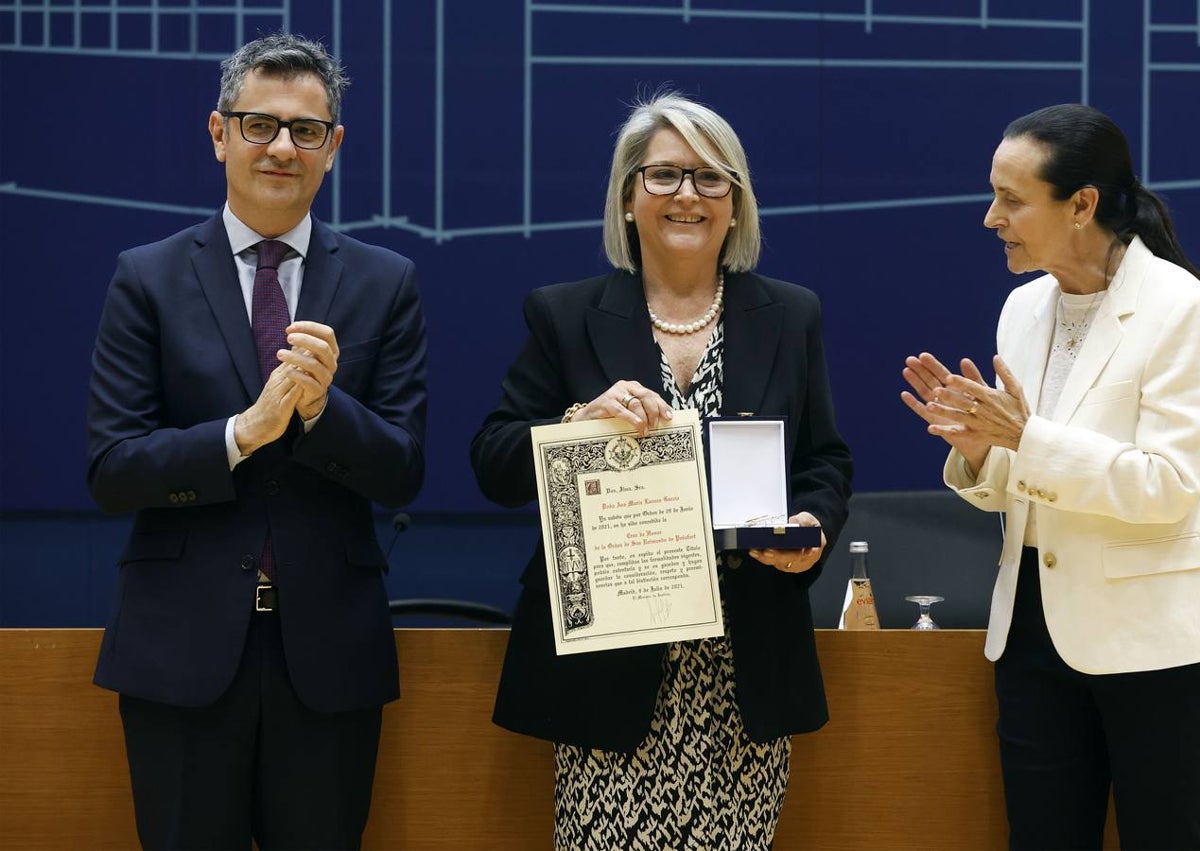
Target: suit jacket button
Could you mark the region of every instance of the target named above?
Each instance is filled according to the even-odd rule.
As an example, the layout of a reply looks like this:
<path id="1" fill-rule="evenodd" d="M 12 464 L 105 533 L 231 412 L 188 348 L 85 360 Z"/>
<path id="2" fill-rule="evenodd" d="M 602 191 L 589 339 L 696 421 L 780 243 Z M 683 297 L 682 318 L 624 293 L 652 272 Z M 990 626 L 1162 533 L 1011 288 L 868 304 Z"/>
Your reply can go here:
<path id="1" fill-rule="evenodd" d="M 1056 556 L 1052 553 L 1046 553 L 1043 557 L 1043 563 L 1047 568 L 1052 569 L 1056 566 L 1057 562 Z"/>
<path id="2" fill-rule="evenodd" d="M 196 494 L 194 490 L 188 490 L 187 493 L 187 501 L 196 501 Z"/>
<path id="3" fill-rule="evenodd" d="M 1019 480 L 1016 487 L 1019 492 L 1025 492 L 1027 489 L 1026 484 L 1023 480 Z"/>
<path id="4" fill-rule="evenodd" d="M 1051 503 L 1056 502 L 1057 498 L 1057 494 L 1051 490 L 1046 496 L 1047 501 Z"/>
<path id="5" fill-rule="evenodd" d="M 1046 498 L 1046 491 L 1042 488 L 1038 488 L 1036 493 L 1039 498 Z"/>
<path id="6" fill-rule="evenodd" d="M 254 569 L 256 560 L 252 554 L 246 554 L 241 558 L 240 566 L 242 570 L 247 571 Z"/>
<path id="7" fill-rule="evenodd" d="M 738 553 L 727 553 L 724 560 L 726 567 L 732 570 L 736 570 L 740 568 L 744 557 Z"/>
<path id="8" fill-rule="evenodd" d="M 179 501 L 179 496 L 176 492 L 172 492 L 168 494 L 168 501 L 173 504 L 177 504 Z"/>

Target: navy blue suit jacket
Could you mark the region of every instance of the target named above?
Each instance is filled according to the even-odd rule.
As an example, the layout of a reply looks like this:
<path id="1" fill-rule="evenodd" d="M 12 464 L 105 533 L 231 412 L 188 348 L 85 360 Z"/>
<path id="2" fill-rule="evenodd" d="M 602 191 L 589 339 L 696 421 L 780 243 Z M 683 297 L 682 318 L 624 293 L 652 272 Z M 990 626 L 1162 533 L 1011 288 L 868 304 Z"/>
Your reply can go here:
<path id="1" fill-rule="evenodd" d="M 472 443 L 472 463 L 482 491 L 491 500 L 513 508 L 537 499 L 530 426 L 558 422 L 569 404 L 593 400 L 618 380 L 632 379 L 651 389 L 661 389 L 660 364 L 639 276 L 616 272 L 606 276 L 535 290 L 527 299 L 524 314 L 531 333 L 504 380 L 502 401 L 486 420 Z M 786 454 L 791 492 L 790 513 L 809 510 L 823 525 L 829 554 L 846 519 L 852 469 L 850 454 L 836 428 L 822 344 L 819 301 L 811 290 L 752 274 L 727 274 L 724 306 L 723 415 L 745 412 L 787 418 Z M 633 751 L 648 731 L 663 672 L 663 645 L 561 656 L 555 656 L 543 546 L 540 540 L 522 577 L 524 587 L 515 615 L 493 718 L 503 727 L 555 741 L 611 750 Z M 803 574 L 787 574 L 736 553 L 728 562 L 723 591 L 735 662 L 737 696 L 747 734 L 757 742 L 818 728 L 828 719 L 807 591 L 820 572 L 821 563 Z"/>
<path id="2" fill-rule="evenodd" d="M 425 334 L 412 263 L 396 253 L 339 235 L 315 220 L 295 318 L 327 323 L 337 335 L 341 356 L 325 410 L 307 435 L 295 417 L 287 434 L 229 470 L 224 437 L 226 420 L 250 406 L 262 390 L 251 329 L 226 230 L 219 215 L 157 243 L 122 252 L 105 303 L 96 340 L 88 410 L 89 484 L 96 502 L 107 512 L 137 512 L 130 538 L 121 557 L 116 607 L 105 634 L 95 676 L 96 684 L 134 696 L 180 706 L 208 706 L 227 688 L 238 666 L 252 610 L 259 558 L 269 529 L 276 556 L 281 627 L 290 679 L 301 701 L 319 712 L 380 706 L 399 694 L 394 640 L 383 576 L 387 564 L 376 540 L 371 502 L 395 507 L 413 500 L 424 477 Z"/>

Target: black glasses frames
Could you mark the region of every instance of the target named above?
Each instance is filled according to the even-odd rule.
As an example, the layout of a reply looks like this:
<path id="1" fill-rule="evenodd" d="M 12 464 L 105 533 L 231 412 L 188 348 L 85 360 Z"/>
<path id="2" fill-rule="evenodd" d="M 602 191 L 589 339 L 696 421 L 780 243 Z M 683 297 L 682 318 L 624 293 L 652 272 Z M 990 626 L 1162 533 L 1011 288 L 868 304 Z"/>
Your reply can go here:
<path id="1" fill-rule="evenodd" d="M 262 145 L 272 143 L 282 128 L 287 128 L 292 142 L 297 148 L 313 150 L 322 148 L 335 127 L 335 123 L 314 118 L 305 118 L 286 121 L 269 114 L 252 112 L 223 110 L 218 113 L 226 118 L 238 118 L 242 138 L 249 143 Z"/>
<path id="2" fill-rule="evenodd" d="M 668 164 L 653 164 L 639 167 L 635 171 L 641 174 L 644 188 L 649 193 L 655 195 L 672 195 L 679 191 L 685 178 L 690 176 L 697 194 L 710 198 L 722 198 L 729 194 L 733 186 L 733 180 L 729 174 L 710 166 L 704 166 L 688 169 Z"/>

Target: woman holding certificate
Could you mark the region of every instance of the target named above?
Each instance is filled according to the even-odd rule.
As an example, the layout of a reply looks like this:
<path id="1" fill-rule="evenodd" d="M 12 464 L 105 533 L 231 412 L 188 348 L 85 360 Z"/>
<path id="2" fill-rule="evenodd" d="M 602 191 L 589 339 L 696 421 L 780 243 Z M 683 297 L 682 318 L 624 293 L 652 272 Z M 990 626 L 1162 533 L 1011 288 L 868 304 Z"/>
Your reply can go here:
<path id="1" fill-rule="evenodd" d="M 1011 293 L 1000 316 L 994 365 L 1000 385 L 990 388 L 969 359 L 956 375 L 928 353 L 907 359 L 904 375 L 917 394 L 903 393 L 904 401 L 952 446 L 944 473 L 946 483 L 979 509 L 1006 512 L 1007 525 L 992 605 L 985 653 L 994 660 L 1000 748 L 1012 849 L 1099 849 L 1102 845 L 1111 781 L 1122 848 L 1200 850 L 1200 284 L 1160 200 L 1135 179 L 1126 138 L 1110 119 L 1087 105 L 1058 105 L 1034 112 L 1010 123 L 991 163 L 994 199 L 983 221 L 1003 242 L 1010 272 L 1047 272 Z"/>
<path id="2" fill-rule="evenodd" d="M 718 568 L 726 631 L 725 637 L 556 656 L 542 543 L 525 570 L 496 705 L 495 722 L 509 729 L 555 742 L 557 848 L 768 848 L 787 788 L 791 734 L 820 728 L 827 717 L 807 592 L 847 516 L 851 457 L 835 426 L 822 345 L 818 299 L 811 291 L 752 273 L 760 252 L 759 221 L 744 151 L 731 126 L 711 109 L 670 93 L 633 108 L 616 143 L 605 210 L 604 243 L 614 271 L 604 276 L 535 290 L 524 303 L 529 337 L 506 376 L 501 399 L 472 442 L 472 463 L 483 493 L 502 506 L 522 506 L 538 497 L 529 428 L 550 423 L 618 417 L 642 435 L 686 407 L 707 417 L 747 412 L 785 419 L 791 522 L 823 528 L 823 546 L 799 550 L 756 550 L 724 554 Z"/>

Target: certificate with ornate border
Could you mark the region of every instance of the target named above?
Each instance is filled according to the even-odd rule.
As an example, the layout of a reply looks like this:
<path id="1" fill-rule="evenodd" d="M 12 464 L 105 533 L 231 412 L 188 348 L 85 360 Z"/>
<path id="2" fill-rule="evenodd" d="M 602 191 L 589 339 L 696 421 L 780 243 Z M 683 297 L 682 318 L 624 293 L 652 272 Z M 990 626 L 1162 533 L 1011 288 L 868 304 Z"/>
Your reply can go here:
<path id="1" fill-rule="evenodd" d="M 621 419 L 606 419 L 531 428 L 556 650 L 559 655 L 724 635 L 699 419 L 695 411 L 677 411 L 672 421 L 640 438 Z"/>

